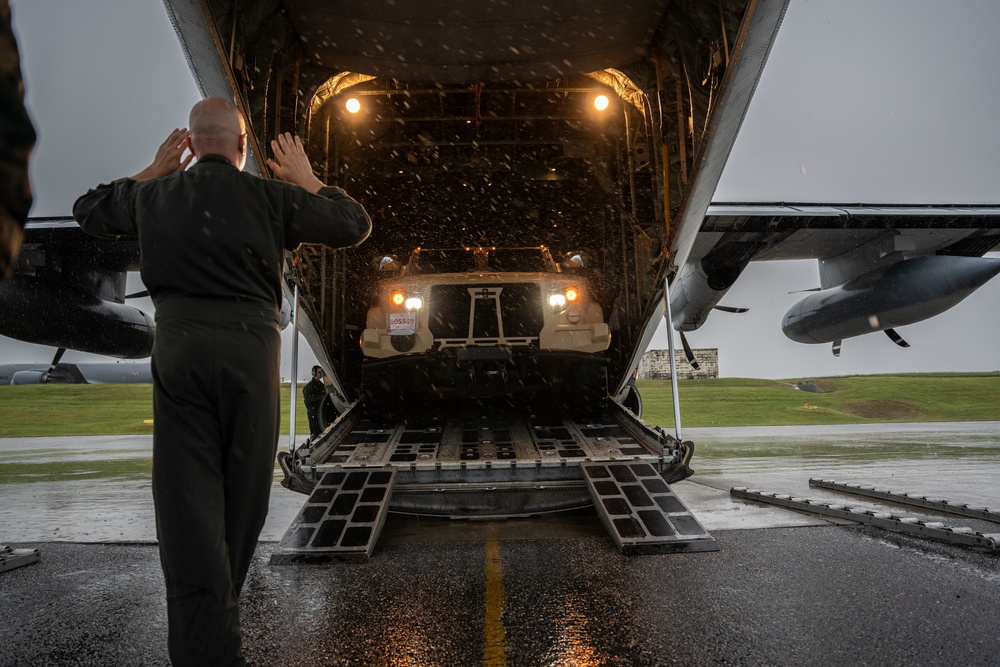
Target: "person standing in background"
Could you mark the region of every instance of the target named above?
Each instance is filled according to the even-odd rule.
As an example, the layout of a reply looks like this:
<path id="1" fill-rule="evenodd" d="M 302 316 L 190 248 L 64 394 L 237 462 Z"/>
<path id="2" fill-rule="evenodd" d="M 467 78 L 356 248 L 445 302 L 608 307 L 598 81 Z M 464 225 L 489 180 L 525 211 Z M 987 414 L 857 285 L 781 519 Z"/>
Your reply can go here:
<path id="1" fill-rule="evenodd" d="M 311 438 L 317 437 L 322 431 L 320 416 L 323 404 L 327 396 L 332 390 L 332 383 L 320 365 L 312 367 L 312 379 L 303 388 L 303 399 L 306 408 Z"/>

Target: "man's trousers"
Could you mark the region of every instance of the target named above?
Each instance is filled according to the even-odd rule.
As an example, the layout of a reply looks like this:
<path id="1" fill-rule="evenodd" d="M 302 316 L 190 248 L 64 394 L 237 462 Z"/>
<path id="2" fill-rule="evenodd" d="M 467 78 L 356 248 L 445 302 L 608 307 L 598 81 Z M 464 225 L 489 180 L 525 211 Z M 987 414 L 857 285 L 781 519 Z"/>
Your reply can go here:
<path id="1" fill-rule="evenodd" d="M 166 584 L 170 659 L 176 665 L 218 665 L 243 664 L 237 599 L 240 593 L 267 513 L 278 436 L 280 339 L 276 310 L 272 306 L 205 299 L 171 298 L 157 305 L 157 324 L 152 363 L 154 387 L 154 430 L 152 484 L 161 562 Z"/>

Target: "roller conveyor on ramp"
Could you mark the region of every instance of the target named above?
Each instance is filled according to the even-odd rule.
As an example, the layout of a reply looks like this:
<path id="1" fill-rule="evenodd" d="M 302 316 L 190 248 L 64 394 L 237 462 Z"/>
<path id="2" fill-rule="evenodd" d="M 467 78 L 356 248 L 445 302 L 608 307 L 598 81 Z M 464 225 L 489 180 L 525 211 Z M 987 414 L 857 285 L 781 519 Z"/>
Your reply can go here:
<path id="1" fill-rule="evenodd" d="M 978 547 L 994 550 L 1000 549 L 1000 533 L 981 533 L 967 527 L 950 527 L 939 521 L 928 521 L 906 516 L 900 516 L 887 512 L 858 507 L 851 507 L 843 503 L 830 503 L 792 496 L 788 494 L 769 493 L 743 487 L 735 487 L 730 490 L 731 496 L 783 507 L 812 514 L 851 521 L 877 527 L 896 532 L 913 534 L 927 538 L 959 545 Z"/>

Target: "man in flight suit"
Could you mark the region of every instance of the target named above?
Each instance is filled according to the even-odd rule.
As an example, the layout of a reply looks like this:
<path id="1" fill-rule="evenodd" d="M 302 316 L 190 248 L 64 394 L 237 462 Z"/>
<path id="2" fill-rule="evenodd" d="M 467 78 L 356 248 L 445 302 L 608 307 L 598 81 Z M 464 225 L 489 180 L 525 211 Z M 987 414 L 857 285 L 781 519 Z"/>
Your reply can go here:
<path id="1" fill-rule="evenodd" d="M 305 242 L 337 247 L 356 246 L 367 238 L 372 226 L 364 208 L 339 188 L 325 186 L 315 177 L 300 140 L 286 133 L 271 142 L 275 158 L 267 163 L 282 183 L 242 173 L 247 147 L 243 119 L 231 101 L 209 97 L 192 107 L 188 129 L 174 130 L 160 147 L 152 163 L 137 175 L 95 188 L 75 202 L 74 216 L 86 232 L 102 236 L 139 236 L 141 276 L 156 307 L 156 332 L 152 356 L 154 426 L 152 486 L 160 554 L 167 592 L 169 654 L 175 665 L 244 665 L 237 602 L 267 511 L 279 428 L 279 315 L 283 253 Z"/>

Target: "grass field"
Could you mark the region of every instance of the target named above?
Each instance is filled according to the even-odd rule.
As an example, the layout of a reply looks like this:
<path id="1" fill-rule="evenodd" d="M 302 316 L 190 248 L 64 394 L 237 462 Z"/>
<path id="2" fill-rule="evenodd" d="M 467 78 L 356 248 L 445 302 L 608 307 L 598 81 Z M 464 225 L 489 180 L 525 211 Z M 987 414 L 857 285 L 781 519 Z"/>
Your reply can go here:
<path id="1" fill-rule="evenodd" d="M 780 381 L 749 379 L 723 379 L 680 381 L 679 388 L 683 427 L 933 421 L 969 421 L 1000 420 L 1000 373 L 974 374 L 918 374 L 842 377 Z M 152 385 L 29 385 L 0 387 L 0 437 L 79 435 L 151 434 L 152 398 Z M 638 381 L 644 405 L 643 419 L 651 424 L 667 427 L 674 425 L 669 381 Z M 308 430 L 305 411 L 300 399 L 296 411 L 296 431 L 300 439 Z M 289 386 L 282 386 L 282 433 L 288 433 Z M 816 384 L 824 393 L 813 393 L 796 389 L 792 384 L 807 381 Z"/>
<path id="2" fill-rule="evenodd" d="M 97 385 L 28 385 L 0 387 L 0 437 L 83 435 L 152 434 L 152 384 Z M 287 435 L 289 420 L 289 384 L 281 387 L 281 432 Z M 300 397 L 296 410 L 296 428 L 297 438 L 300 442 L 308 432 L 307 416 Z"/>
<path id="3" fill-rule="evenodd" d="M 716 379 L 678 382 L 682 425 L 686 427 L 868 423 L 873 422 L 979 421 L 1000 419 L 1000 373 L 974 374 L 916 374 L 855 376 L 792 380 Z M 637 381 L 643 401 L 643 419 L 649 423 L 666 427 L 674 424 L 670 383 L 666 381 Z M 814 383 L 823 393 L 816 393 L 795 389 L 795 383 Z"/>

